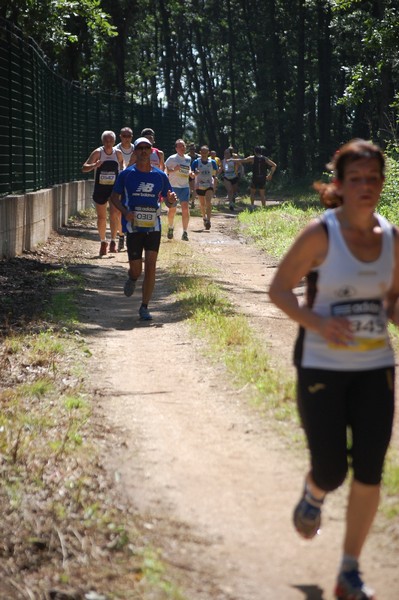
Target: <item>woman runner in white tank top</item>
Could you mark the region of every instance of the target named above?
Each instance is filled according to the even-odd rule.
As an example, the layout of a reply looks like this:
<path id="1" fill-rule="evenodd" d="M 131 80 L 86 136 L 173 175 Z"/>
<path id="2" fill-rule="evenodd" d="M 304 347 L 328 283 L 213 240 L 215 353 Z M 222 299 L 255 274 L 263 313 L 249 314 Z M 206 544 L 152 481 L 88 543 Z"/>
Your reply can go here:
<path id="1" fill-rule="evenodd" d="M 311 467 L 306 477 L 303 494 L 294 511 L 294 525 L 302 537 L 311 538 L 317 534 L 321 524 L 321 508 L 327 494 L 340 486 L 347 476 L 349 460 L 353 471 L 346 513 L 346 530 L 342 556 L 334 595 L 340 600 L 374 600 L 374 592 L 364 584 L 360 575 L 359 558 L 378 506 L 383 466 L 391 435 L 394 409 L 394 356 L 387 333 L 388 319 L 398 324 L 397 300 L 399 295 L 399 230 L 375 212 L 381 194 L 384 178 L 384 156 L 378 147 L 363 140 L 352 140 L 337 151 L 328 167 L 335 174 L 331 184 L 316 184 L 324 205 L 331 208 L 319 219 L 314 221 L 304 229 L 283 259 L 271 285 L 269 294 L 272 301 L 300 326 L 295 352 L 295 362 L 297 369 L 297 403 L 310 451 Z M 307 278 L 306 301 L 300 305 L 294 291 L 303 277 Z"/>

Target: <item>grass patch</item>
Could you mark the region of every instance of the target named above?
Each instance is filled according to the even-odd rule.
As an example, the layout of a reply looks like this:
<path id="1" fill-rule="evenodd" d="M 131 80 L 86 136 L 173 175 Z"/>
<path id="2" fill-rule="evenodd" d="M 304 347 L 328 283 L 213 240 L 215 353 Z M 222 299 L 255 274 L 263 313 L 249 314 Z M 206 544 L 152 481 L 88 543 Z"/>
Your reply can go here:
<path id="1" fill-rule="evenodd" d="M 275 258 L 278 259 L 282 257 L 288 249 L 297 235 L 311 219 L 321 213 L 321 208 L 317 209 L 313 200 L 314 196 L 313 193 L 309 198 L 303 197 L 299 198 L 295 203 L 291 202 L 285 202 L 278 206 L 269 207 L 265 210 L 257 210 L 251 214 L 248 210 L 239 214 L 238 219 L 241 226 L 241 232 L 249 238 L 260 248 Z"/>
<path id="2" fill-rule="evenodd" d="M 385 514 L 390 518 L 394 518 L 399 516 L 399 456 L 397 450 L 391 446 L 388 452 L 384 470 L 383 483 L 383 490 L 384 500 L 383 509 Z"/>
<path id="3" fill-rule="evenodd" d="M 83 280 L 81 276 L 72 273 L 63 267 L 63 268 L 55 270 L 51 270 L 46 273 L 46 277 L 53 290 L 44 312 L 44 317 L 56 323 L 71 327 L 77 324 L 79 320 L 77 301 L 78 295 L 83 290 Z"/>
<path id="4" fill-rule="evenodd" d="M 64 269 L 47 271 L 45 265 L 15 259 L 7 265 L 11 293 L 18 296 L 18 309 L 5 324 L 3 336 L 0 340 L 0 365 L 2 369 L 0 427 L 0 509 L 2 516 L 2 537 L 0 543 L 0 594 L 13 599 L 18 589 L 28 598 L 47 598 L 51 590 L 58 590 L 57 596 L 63 594 L 81 598 L 98 589 L 108 600 L 138 600 L 147 596 L 156 600 L 183 599 L 168 574 L 172 570 L 163 564 L 161 554 L 157 557 L 159 578 L 146 577 L 150 570 L 144 559 L 147 548 L 140 519 L 120 500 L 99 459 L 98 443 L 106 444 L 110 433 L 92 410 L 93 401 L 85 389 L 86 373 L 89 369 L 91 353 L 76 327 L 79 323 L 77 309 L 82 281 Z M 22 294 L 15 286 L 21 280 Z M 35 305 L 31 301 L 31 297 L 40 299 Z M 13 269 L 23 277 L 15 277 Z"/>
<path id="5" fill-rule="evenodd" d="M 196 335 L 206 340 L 207 353 L 216 361 L 222 360 L 237 388 L 246 387 L 254 404 L 263 412 L 274 417 L 276 421 L 286 423 L 297 422 L 297 413 L 294 398 L 294 383 L 290 377 L 272 368 L 267 350 L 257 336 L 245 317 L 236 313 L 234 308 L 218 286 L 212 282 L 208 266 L 185 245 L 173 254 L 166 243 L 160 260 L 168 263 L 168 269 L 172 274 L 173 285 L 180 310 L 187 316 Z"/>
<path id="6" fill-rule="evenodd" d="M 157 589 L 166 595 L 167 598 L 171 600 L 184 600 L 184 597 L 179 589 L 169 578 L 166 571 L 165 566 L 162 560 L 160 551 L 148 547 L 143 554 L 143 578 L 150 584 L 152 589 Z"/>

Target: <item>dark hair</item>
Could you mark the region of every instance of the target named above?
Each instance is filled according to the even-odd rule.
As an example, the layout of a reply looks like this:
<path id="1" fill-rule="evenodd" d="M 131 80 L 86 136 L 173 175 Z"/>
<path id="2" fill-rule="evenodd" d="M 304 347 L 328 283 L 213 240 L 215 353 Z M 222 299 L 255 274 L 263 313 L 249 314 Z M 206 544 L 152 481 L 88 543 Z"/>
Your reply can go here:
<path id="1" fill-rule="evenodd" d="M 346 169 L 349 164 L 362 159 L 377 159 L 379 163 L 382 177 L 384 177 L 385 161 L 382 150 L 376 145 L 368 141 L 356 138 L 345 144 L 336 151 L 332 159 L 326 166 L 333 174 L 334 178 L 330 183 L 320 182 L 321 181 L 314 182 L 313 187 L 319 193 L 322 204 L 328 208 L 336 207 L 342 205 L 342 200 L 341 196 L 337 194 L 336 180 L 343 181 Z"/>
<path id="2" fill-rule="evenodd" d="M 155 136 L 155 131 L 150 128 L 146 128 L 141 131 L 141 136 L 143 136 L 150 135 Z"/>
<path id="3" fill-rule="evenodd" d="M 262 154 L 262 146 L 255 146 L 254 149 L 254 153 L 257 154 Z"/>

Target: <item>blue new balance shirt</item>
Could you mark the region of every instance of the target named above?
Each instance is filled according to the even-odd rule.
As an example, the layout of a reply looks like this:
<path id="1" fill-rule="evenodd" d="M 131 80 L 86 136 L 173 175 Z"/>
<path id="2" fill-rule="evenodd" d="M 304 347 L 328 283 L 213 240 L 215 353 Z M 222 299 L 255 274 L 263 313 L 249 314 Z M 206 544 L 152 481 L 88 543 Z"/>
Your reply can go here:
<path id="1" fill-rule="evenodd" d="M 137 169 L 136 165 L 132 165 L 120 173 L 114 186 L 113 191 L 121 195 L 121 203 L 130 211 L 135 212 L 135 222 L 127 221 L 122 214 L 122 227 L 124 232 L 155 231 L 160 231 L 161 226 L 160 221 L 160 198 L 167 198 L 167 193 L 172 190 L 169 180 L 166 174 L 158 168 L 154 167 L 148 172 L 144 172 Z"/>

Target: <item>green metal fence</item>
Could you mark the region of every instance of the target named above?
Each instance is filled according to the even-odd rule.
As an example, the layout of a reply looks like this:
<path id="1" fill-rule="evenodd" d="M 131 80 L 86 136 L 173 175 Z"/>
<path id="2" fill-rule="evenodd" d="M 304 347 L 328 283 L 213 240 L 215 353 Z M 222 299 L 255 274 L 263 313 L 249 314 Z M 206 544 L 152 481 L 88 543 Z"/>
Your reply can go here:
<path id="1" fill-rule="evenodd" d="M 69 82 L 57 75 L 33 40 L 25 38 L 17 28 L 7 21 L 0 20 L 0 196 L 10 194 L 20 194 L 83 178 L 80 167 L 92 150 L 101 144 L 101 133 L 105 130 L 113 130 L 117 135 L 122 126 L 130 126 L 137 136 L 144 127 L 152 127 L 156 132 L 156 143 L 167 155 L 173 152 L 175 139 L 181 136 L 181 121 L 176 107 L 165 108 L 159 105 L 140 105 L 125 96 L 116 94 L 90 91 L 75 82 Z"/>

